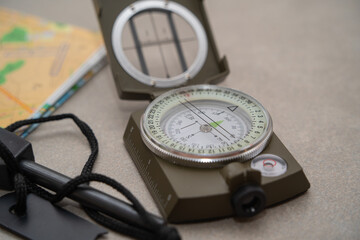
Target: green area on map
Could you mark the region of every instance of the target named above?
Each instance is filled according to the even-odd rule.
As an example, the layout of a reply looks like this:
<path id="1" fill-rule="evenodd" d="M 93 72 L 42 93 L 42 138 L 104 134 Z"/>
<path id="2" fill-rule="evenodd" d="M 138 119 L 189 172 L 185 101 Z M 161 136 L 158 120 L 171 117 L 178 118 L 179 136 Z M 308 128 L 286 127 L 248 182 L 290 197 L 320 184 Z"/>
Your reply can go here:
<path id="1" fill-rule="evenodd" d="M 3 35 L 0 41 L 1 43 L 12 42 L 27 42 L 28 40 L 28 33 L 26 29 L 24 28 L 18 27 L 14 27 L 10 32 Z"/>
<path id="2" fill-rule="evenodd" d="M 56 22 L 56 26 L 59 28 L 64 28 L 68 27 L 68 25 L 64 23 L 58 22 Z"/>
<path id="3" fill-rule="evenodd" d="M 0 70 L 0 85 L 5 83 L 6 81 L 6 75 L 12 72 L 17 70 L 23 66 L 25 62 L 24 60 L 17 60 L 19 61 L 8 63 L 6 64 L 4 68 Z"/>

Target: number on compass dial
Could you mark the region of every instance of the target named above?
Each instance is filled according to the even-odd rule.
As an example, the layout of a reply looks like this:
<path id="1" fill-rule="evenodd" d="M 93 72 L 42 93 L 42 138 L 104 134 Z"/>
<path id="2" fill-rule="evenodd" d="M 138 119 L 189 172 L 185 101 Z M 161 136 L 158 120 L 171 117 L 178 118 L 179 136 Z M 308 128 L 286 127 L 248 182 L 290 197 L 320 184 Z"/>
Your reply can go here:
<path id="1" fill-rule="evenodd" d="M 154 100 L 147 108 L 141 120 L 141 135 L 145 144 L 156 154 L 175 163 L 191 166 L 206 167 L 216 167 L 233 160 L 246 160 L 254 157 L 262 151 L 270 138 L 272 131 L 272 124 L 271 117 L 263 106 L 253 98 L 239 91 L 232 89 L 207 85 L 196 85 L 177 89 L 165 93 Z"/>

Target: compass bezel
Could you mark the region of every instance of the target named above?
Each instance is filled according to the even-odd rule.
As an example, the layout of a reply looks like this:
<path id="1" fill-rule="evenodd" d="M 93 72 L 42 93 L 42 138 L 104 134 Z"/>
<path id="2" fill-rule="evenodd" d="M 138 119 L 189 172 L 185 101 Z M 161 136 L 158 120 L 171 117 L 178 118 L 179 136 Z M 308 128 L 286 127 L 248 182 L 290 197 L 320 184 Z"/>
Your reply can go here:
<path id="1" fill-rule="evenodd" d="M 266 146 L 270 139 L 272 132 L 272 122 L 270 114 L 267 111 L 256 99 L 240 91 L 234 89 L 210 85 L 196 85 L 175 89 L 167 92 L 155 99 L 147 108 L 141 119 L 140 126 L 141 137 L 146 146 L 157 155 L 175 164 L 186 166 L 208 168 L 221 167 L 225 164 L 234 161 L 246 161 L 258 155 Z M 147 117 L 153 106 L 157 104 L 167 97 L 180 92 L 189 90 L 191 89 L 204 89 L 202 90 L 210 89 L 214 90 L 219 89 L 223 91 L 229 91 L 238 93 L 250 100 L 260 107 L 265 115 L 266 125 L 262 134 L 252 143 L 246 146 L 230 151 L 222 153 L 205 155 L 205 154 L 188 153 L 174 149 L 169 146 L 164 144 L 155 138 L 153 136 L 146 127 L 147 121 Z"/>

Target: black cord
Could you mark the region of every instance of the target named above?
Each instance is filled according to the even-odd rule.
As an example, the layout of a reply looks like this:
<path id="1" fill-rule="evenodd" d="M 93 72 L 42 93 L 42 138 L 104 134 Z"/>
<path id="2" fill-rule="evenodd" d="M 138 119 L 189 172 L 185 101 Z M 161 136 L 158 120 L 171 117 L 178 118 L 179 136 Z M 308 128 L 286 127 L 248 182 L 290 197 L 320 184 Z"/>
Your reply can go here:
<path id="1" fill-rule="evenodd" d="M 159 224 L 155 221 L 131 192 L 118 182 L 104 175 L 92 173 L 95 161 L 99 151 L 97 140 L 92 130 L 88 125 L 73 114 L 62 114 L 48 117 L 44 117 L 36 119 L 22 120 L 8 126 L 6 130 L 13 132 L 22 126 L 37 123 L 42 123 L 52 121 L 56 121 L 64 119 L 72 119 L 85 136 L 89 143 L 91 153 L 87 161 L 84 166 L 80 175 L 71 180 L 63 186 L 63 188 L 54 195 L 28 180 L 21 172 L 14 157 L 8 148 L 0 142 L 0 157 L 3 158 L 10 171 L 14 176 L 14 186 L 17 197 L 17 203 L 13 209 L 16 214 L 21 215 L 26 214 L 26 195 L 30 192 L 35 194 L 54 203 L 61 201 L 65 197 L 72 193 L 80 184 L 87 183 L 95 181 L 104 183 L 112 187 L 122 194 L 132 203 L 134 208 L 144 220 L 153 230 L 152 232 L 136 227 L 104 215 L 102 213 L 88 207 L 82 206 L 87 214 L 98 223 L 118 232 L 137 239 L 151 240 L 149 239 L 170 240 L 181 239 L 176 229 L 165 224 Z"/>

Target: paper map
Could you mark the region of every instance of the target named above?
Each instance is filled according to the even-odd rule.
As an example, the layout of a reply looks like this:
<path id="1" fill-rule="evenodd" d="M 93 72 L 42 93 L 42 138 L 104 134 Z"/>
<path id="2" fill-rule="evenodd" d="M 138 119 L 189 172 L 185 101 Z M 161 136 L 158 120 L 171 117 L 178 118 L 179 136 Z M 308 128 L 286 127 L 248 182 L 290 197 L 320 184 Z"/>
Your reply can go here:
<path id="1" fill-rule="evenodd" d="M 5 127 L 15 121 L 28 118 L 41 108 L 41 106 L 45 101 L 50 96 L 93 54 L 102 46 L 103 42 L 100 34 L 73 26 L 49 21 L 3 8 L 0 8 L 0 127 Z"/>

